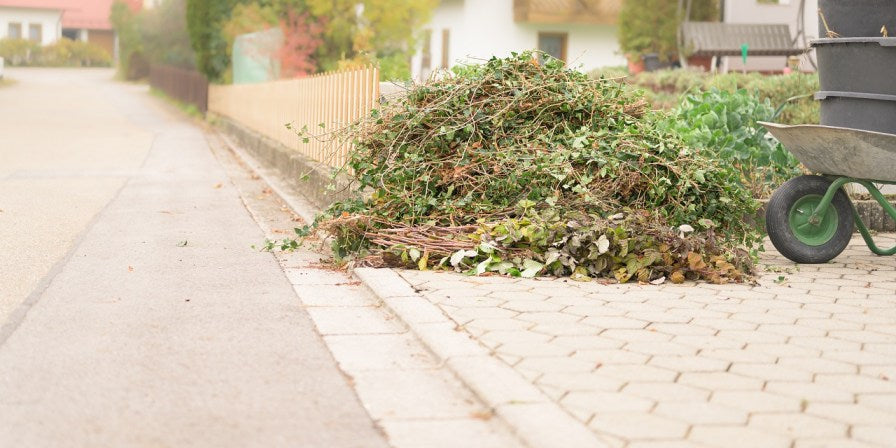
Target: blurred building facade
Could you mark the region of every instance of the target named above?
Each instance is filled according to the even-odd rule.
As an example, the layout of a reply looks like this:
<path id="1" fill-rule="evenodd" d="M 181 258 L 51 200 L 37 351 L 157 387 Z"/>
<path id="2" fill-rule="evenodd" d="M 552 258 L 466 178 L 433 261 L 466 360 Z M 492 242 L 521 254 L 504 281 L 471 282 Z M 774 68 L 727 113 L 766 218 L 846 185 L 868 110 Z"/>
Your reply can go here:
<path id="1" fill-rule="evenodd" d="M 469 62 L 475 62 L 495 56 L 507 56 L 512 52 L 538 49 L 567 62 L 570 67 L 588 71 L 602 66 L 624 65 L 626 61 L 619 51 L 616 27 L 622 0 L 441 0 L 429 24 L 425 26 L 420 48 L 412 60 L 412 74 L 415 79 L 425 79 L 435 70 Z"/>
<path id="2" fill-rule="evenodd" d="M 722 0 L 722 10 L 723 22 L 735 24 L 787 24 L 790 29 L 791 34 L 796 40 L 795 45 L 802 46 L 806 42 L 819 37 L 818 20 L 818 0 L 806 0 L 801 11 L 801 0 Z M 749 58 L 745 66 L 739 57 L 727 57 L 722 60 L 722 71 L 739 71 L 744 70 L 751 71 L 778 72 L 787 66 L 787 58 L 783 56 L 760 56 Z M 814 69 L 808 58 L 813 57 L 812 53 L 808 53 L 800 59 L 800 69 L 810 71 Z M 803 29 L 799 30 L 799 23 L 801 19 L 804 25 Z M 805 36 L 797 36 L 801 31 Z"/>
<path id="3" fill-rule="evenodd" d="M 116 36 L 109 19 L 111 7 L 115 0 L 0 0 L 0 38 L 23 38 L 37 41 L 44 45 L 48 45 L 63 37 L 74 40 L 88 41 L 102 47 L 114 56 L 116 52 Z M 135 11 L 142 8 L 144 0 L 123 0 Z"/>

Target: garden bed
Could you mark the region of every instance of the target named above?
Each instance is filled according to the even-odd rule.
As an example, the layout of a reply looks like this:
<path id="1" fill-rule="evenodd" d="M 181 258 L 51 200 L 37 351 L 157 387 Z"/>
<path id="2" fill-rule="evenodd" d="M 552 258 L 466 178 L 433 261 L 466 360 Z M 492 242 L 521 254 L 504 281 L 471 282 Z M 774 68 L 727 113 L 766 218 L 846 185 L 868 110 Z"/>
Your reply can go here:
<path id="1" fill-rule="evenodd" d="M 767 99 L 774 108 L 784 105 L 778 120 L 785 124 L 817 124 L 819 120 L 819 105 L 810 95 L 819 90 L 819 82 L 817 74 L 795 73 L 780 75 L 765 75 L 757 73 L 740 73 L 714 74 L 697 70 L 679 69 L 645 72 L 630 76 L 624 68 L 608 68 L 592 72 L 591 76 L 596 79 L 602 77 L 621 80 L 627 84 L 644 90 L 645 96 L 656 109 L 671 109 L 679 105 L 684 95 L 715 89 L 732 92 L 743 89 L 749 92 L 755 92 L 759 100 L 763 101 Z M 789 99 L 800 96 L 804 98 L 788 102 Z"/>

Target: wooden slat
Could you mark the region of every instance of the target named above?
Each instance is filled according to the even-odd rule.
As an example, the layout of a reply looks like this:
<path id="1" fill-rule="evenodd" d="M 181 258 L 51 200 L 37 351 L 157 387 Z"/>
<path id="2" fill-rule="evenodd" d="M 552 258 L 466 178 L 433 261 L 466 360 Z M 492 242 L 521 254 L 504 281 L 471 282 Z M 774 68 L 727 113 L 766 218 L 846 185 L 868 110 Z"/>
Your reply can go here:
<path id="1" fill-rule="evenodd" d="M 217 85 L 208 87 L 208 107 L 211 112 L 231 119 L 242 124 L 247 128 L 282 144 L 286 147 L 314 160 L 333 167 L 340 167 L 348 161 L 348 153 L 351 149 L 351 141 L 336 141 L 331 139 L 333 133 L 367 115 L 376 104 L 379 94 L 378 70 L 374 68 L 328 73 L 298 80 L 278 81 L 264 83 L 221 86 Z M 303 143 L 295 133 L 306 127 L 311 135 L 327 134 L 326 141 L 311 140 L 307 145 Z M 293 124 L 293 130 L 286 129 L 285 123 Z M 321 122 L 325 124 L 325 129 L 320 127 Z"/>

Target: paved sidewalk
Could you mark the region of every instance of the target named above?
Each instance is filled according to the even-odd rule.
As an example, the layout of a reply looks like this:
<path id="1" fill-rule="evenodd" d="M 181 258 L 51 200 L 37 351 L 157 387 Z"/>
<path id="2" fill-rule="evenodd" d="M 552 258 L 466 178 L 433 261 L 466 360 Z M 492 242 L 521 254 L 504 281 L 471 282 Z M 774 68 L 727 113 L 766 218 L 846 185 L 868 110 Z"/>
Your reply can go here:
<path id="1" fill-rule="evenodd" d="M 201 129 L 180 117 L 167 113 L 144 91 L 72 70 L 52 72 L 62 78 L 54 87 L 92 92 L 91 102 L 48 107 L 58 140 L 82 131 L 100 142 L 104 138 L 102 122 L 92 129 L 66 128 L 66 116 L 112 111 L 155 138 L 144 161 L 141 157 L 131 172 L 117 172 L 101 162 L 103 151 L 87 143 L 65 157 L 86 159 L 84 171 L 94 168 L 127 182 L 79 241 L 45 290 L 37 290 L 20 314 L 26 317 L 8 323 L 0 340 L 0 447 L 386 447 L 386 440 L 359 401 L 304 309 L 298 306 L 295 290 L 273 256 L 250 248 L 265 238 L 211 152 Z M 28 127 L 2 127 L 3 138 L 21 142 L 16 156 L 26 158 L 33 131 Z M 127 148 L 143 141 L 117 142 L 124 155 L 138 153 Z M 54 140 L 37 135 L 32 144 L 54 144 Z"/>
<path id="2" fill-rule="evenodd" d="M 513 448 L 524 447 L 513 433 L 518 428 L 510 428 L 493 415 L 492 411 L 456 378 L 451 370 L 423 345 L 415 334 L 384 306 L 383 301 L 371 293 L 346 272 L 332 269 L 321 262 L 322 256 L 308 247 L 292 252 L 276 252 L 276 256 L 298 296 L 297 304 L 307 311 L 320 334 L 373 420 L 385 433 L 390 444 L 396 448 Z M 266 175 L 267 171 L 255 165 L 248 155 L 236 148 L 232 152 L 229 140 L 212 138 L 212 148 L 242 196 L 248 209 L 270 240 L 281 239 L 301 223 L 277 193 L 280 180 Z M 289 197 L 298 203 L 296 209 L 307 209 L 301 198 Z"/>
<path id="3" fill-rule="evenodd" d="M 0 88 L 0 328 L 35 289 L 46 286 L 42 281 L 67 254 L 95 217 L 114 197 L 132 173 L 139 168 L 153 142 L 153 131 L 131 119 L 141 113 L 139 107 L 116 107 L 116 97 L 121 91 L 134 90 L 136 86 L 117 86 L 111 81 L 113 69 L 97 69 L 73 70 L 6 67 L 6 76 L 18 80 L 15 84 Z"/>
<path id="4" fill-rule="evenodd" d="M 612 446 L 633 448 L 712 447 L 724 448 L 741 447 L 896 447 L 896 258 L 874 257 L 857 238 L 836 262 L 818 266 L 794 266 L 772 251 L 764 256 L 760 286 L 695 284 L 651 286 L 580 283 L 562 279 L 527 280 L 414 271 L 398 271 L 419 293 L 452 319 L 455 324 Z M 893 235 L 881 238 L 884 243 L 894 244 Z"/>

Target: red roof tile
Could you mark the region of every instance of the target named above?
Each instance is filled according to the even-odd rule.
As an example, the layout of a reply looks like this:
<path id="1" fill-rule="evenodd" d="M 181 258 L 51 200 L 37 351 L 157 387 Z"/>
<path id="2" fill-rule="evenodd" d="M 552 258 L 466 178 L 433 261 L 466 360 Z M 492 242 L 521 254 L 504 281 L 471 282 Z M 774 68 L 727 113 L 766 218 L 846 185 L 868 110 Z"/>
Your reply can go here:
<path id="1" fill-rule="evenodd" d="M 109 14 L 113 0 L 0 0 L 0 7 L 5 6 L 47 9 L 60 9 L 64 11 L 62 21 L 63 28 L 94 29 L 111 29 L 112 27 L 109 21 Z M 136 10 L 140 10 L 142 4 L 142 0 L 123 0 Z"/>

